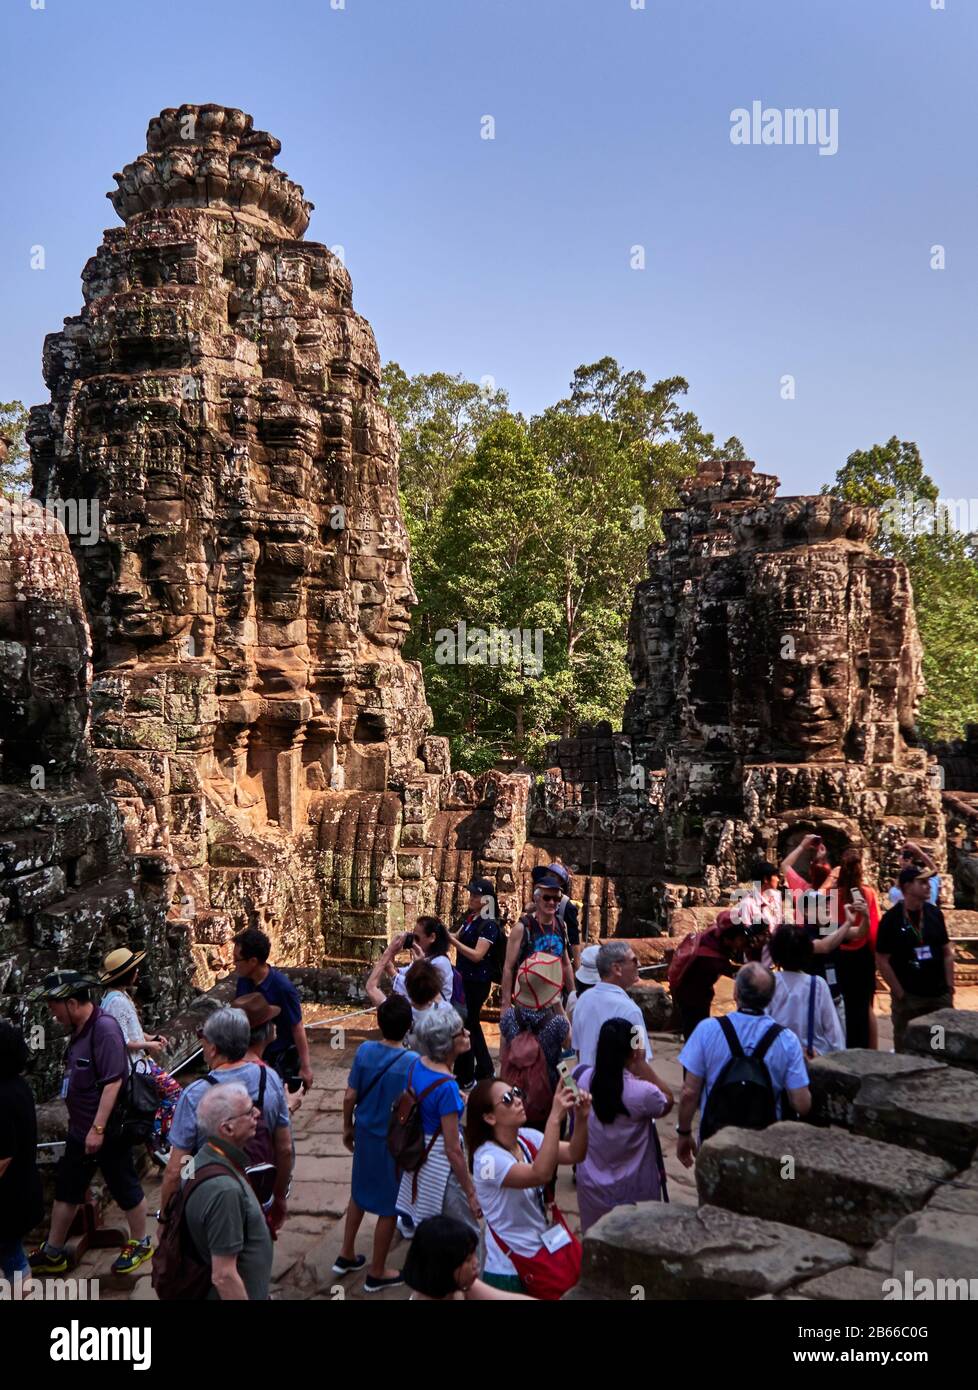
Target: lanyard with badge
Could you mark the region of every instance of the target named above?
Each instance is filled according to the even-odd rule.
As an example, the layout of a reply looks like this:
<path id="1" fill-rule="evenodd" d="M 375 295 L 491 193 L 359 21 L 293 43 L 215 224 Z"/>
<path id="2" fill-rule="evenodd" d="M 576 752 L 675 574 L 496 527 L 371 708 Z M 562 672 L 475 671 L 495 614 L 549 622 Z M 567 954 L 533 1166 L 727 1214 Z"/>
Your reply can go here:
<path id="1" fill-rule="evenodd" d="M 571 1236 L 567 1228 L 559 1221 L 553 1218 L 553 1214 L 548 1208 L 547 1192 L 545 1188 L 538 1188 L 536 1193 L 544 1219 L 549 1223 L 541 1234 L 540 1239 L 545 1249 L 552 1254 L 571 1243 Z M 537 1151 L 519 1134 L 516 1141 L 523 1152 L 525 1161 L 532 1163 Z"/>
<path id="2" fill-rule="evenodd" d="M 916 944 L 913 948 L 913 955 L 915 959 L 912 963 L 918 967 L 933 959 L 931 946 L 923 943 L 923 931 L 925 922 L 923 905 L 920 909 L 920 924 L 919 929 L 911 920 L 904 902 L 903 907 L 904 923 Z"/>

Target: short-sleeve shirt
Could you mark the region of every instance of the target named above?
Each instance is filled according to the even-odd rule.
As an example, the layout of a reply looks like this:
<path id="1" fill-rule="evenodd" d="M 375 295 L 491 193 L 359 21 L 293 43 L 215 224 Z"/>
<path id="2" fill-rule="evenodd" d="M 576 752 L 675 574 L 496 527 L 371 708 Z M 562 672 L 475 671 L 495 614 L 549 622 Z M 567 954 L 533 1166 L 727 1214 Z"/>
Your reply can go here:
<path id="1" fill-rule="evenodd" d="M 479 913 L 464 918 L 459 930 L 459 940 L 470 949 L 474 949 L 479 941 L 484 939 L 490 941 L 490 949 L 481 961 L 476 962 L 467 957 L 462 951 L 457 951 L 457 967 L 464 981 L 475 983 L 489 983 L 492 977 L 489 961 L 493 946 L 499 940 L 500 930 L 498 923 L 493 918 L 484 918 Z"/>
<path id="2" fill-rule="evenodd" d="M 169 1135 L 171 1145 L 194 1153 L 202 1141 L 197 1125 L 197 1110 L 201 1101 L 210 1089 L 210 1083 L 205 1078 L 186 1086 L 177 1102 Z M 280 1127 L 289 1125 L 290 1121 L 283 1083 L 272 1067 L 265 1066 L 266 1080 L 263 1114 L 266 1127 L 270 1134 Z M 256 1062 L 246 1062 L 233 1066 L 221 1067 L 209 1074 L 219 1084 L 236 1083 L 244 1085 L 253 1101 L 258 1101 L 262 1067 Z"/>
<path id="3" fill-rule="evenodd" d="M 141 1040 L 144 1034 L 135 1005 L 129 994 L 122 990 L 113 989 L 106 992 L 101 1001 L 102 1012 L 114 1018 L 119 1024 L 127 1044 Z M 129 1052 L 131 1062 L 143 1059 L 147 1056 L 144 1050 L 140 1049 Z"/>
<path id="4" fill-rule="evenodd" d="M 426 959 L 438 972 L 441 977 L 441 1000 L 446 1005 L 450 1005 L 454 987 L 454 976 L 452 964 L 446 954 Z M 402 995 L 407 999 L 406 976 L 411 966 L 400 967 L 393 981 L 393 992 Z"/>
<path id="5" fill-rule="evenodd" d="M 206 1144 L 196 1156 L 197 1171 L 210 1164 L 219 1164 L 229 1169 L 227 1176 L 214 1176 L 199 1185 L 186 1201 L 185 1214 L 188 1230 L 195 1246 L 202 1256 L 235 1255 L 237 1270 L 251 1301 L 268 1300 L 273 1254 L 271 1235 L 259 1202 L 249 1183 L 235 1175 L 226 1159 Z M 220 1297 L 212 1285 L 207 1297 L 212 1300 Z"/>
<path id="6" fill-rule="evenodd" d="M 904 903 L 900 902 L 885 913 L 880 922 L 877 937 L 877 951 L 889 957 L 891 966 L 901 986 L 907 993 L 927 998 L 944 994 L 949 989 L 942 948 L 949 942 L 943 911 L 929 903 L 923 905 L 919 931 L 905 913 Z"/>
<path id="7" fill-rule="evenodd" d="M 651 1062 L 653 1054 L 641 1010 L 636 1002 L 619 986 L 602 981 L 580 998 L 575 1007 L 573 1025 L 573 1040 L 580 1064 L 594 1067 L 599 1034 L 603 1023 L 612 1018 L 623 1018 L 633 1025 L 644 1044 L 646 1059 Z"/>
<path id="8" fill-rule="evenodd" d="M 44 1211 L 41 1182 L 36 1163 L 37 1126 L 34 1096 L 22 1076 L 0 1079 L 0 1160 L 12 1160 L 0 1180 L 0 1243 L 18 1241 L 43 1219 Z"/>
<path id="9" fill-rule="evenodd" d="M 440 1131 L 442 1117 L 453 1113 L 461 1115 L 465 1108 L 458 1085 L 454 1078 L 428 1068 L 423 1061 L 417 1061 L 410 1067 L 409 1080 L 416 1096 L 420 1096 L 422 1092 L 436 1080 L 440 1080 L 444 1083 L 434 1088 L 420 1103 L 421 1122 L 424 1133 L 429 1136 Z"/>
<path id="10" fill-rule="evenodd" d="M 297 989 L 284 973 L 272 967 L 262 983 L 256 985 L 253 981 L 238 976 L 236 997 L 259 991 L 269 1005 L 278 1006 L 281 1011 L 275 1020 L 276 1037 L 267 1045 L 264 1054 L 265 1060 L 273 1067 L 277 1058 L 294 1043 L 293 1029 L 302 1019 L 301 1003 Z"/>
<path id="11" fill-rule="evenodd" d="M 560 917 L 555 915 L 554 930 L 545 930 L 533 913 L 527 913 L 520 920 L 525 930 L 519 948 L 519 964 L 533 953 L 546 953 L 561 957 L 567 952 L 567 936 L 565 926 Z"/>
<path id="12" fill-rule="evenodd" d="M 392 1106 L 407 1087 L 412 1062 L 418 1059 L 418 1054 L 412 1051 L 394 1048 L 381 1042 L 369 1040 L 362 1043 L 355 1054 L 347 1085 L 358 1095 L 355 1110 L 355 1125 L 358 1133 L 367 1133 L 378 1138 L 386 1138 Z"/>
<path id="13" fill-rule="evenodd" d="M 124 1037 L 117 1021 L 96 1006 L 83 1028 L 71 1036 L 66 1057 L 68 1137 L 84 1140 L 95 1120 L 103 1087 L 128 1075 L 130 1064 Z"/>
<path id="14" fill-rule="evenodd" d="M 518 1255 L 532 1257 L 540 1251 L 543 1233 L 550 1224 L 541 1188 L 503 1188 L 503 1182 L 508 1172 L 518 1161 L 514 1155 L 499 1145 L 491 1142 L 479 1146 L 473 1161 L 473 1177 L 477 1195 L 486 1223 L 486 1245 L 485 1273 L 515 1277 L 516 1270 L 510 1259 L 502 1252 L 493 1236 L 494 1231 Z M 541 1148 L 544 1135 L 534 1128 L 520 1128 L 519 1138 L 530 1141 L 537 1152 Z M 529 1150 L 524 1150 L 524 1160 L 531 1161 Z"/>
<path id="15" fill-rule="evenodd" d="M 940 876 L 936 874 L 930 878 L 929 895 L 929 902 L 936 907 L 939 901 L 940 887 Z M 903 902 L 903 892 L 897 884 L 889 889 L 888 898 L 891 904 L 898 904 Z"/>
<path id="16" fill-rule="evenodd" d="M 687 1071 L 703 1080 L 700 1102 L 700 1116 L 705 1112 L 710 1090 L 732 1054 L 718 1018 L 710 1018 L 702 1021 L 695 1027 L 679 1055 L 678 1061 Z M 770 1075 L 777 1103 L 777 1116 L 781 1114 L 781 1091 L 808 1087 L 809 1077 L 801 1046 L 796 1035 L 785 1028 L 766 1052 L 764 1062 Z M 734 1027 L 744 1052 L 751 1054 L 774 1023 L 766 1014 L 756 1015 L 735 1011 L 727 1015 Z"/>

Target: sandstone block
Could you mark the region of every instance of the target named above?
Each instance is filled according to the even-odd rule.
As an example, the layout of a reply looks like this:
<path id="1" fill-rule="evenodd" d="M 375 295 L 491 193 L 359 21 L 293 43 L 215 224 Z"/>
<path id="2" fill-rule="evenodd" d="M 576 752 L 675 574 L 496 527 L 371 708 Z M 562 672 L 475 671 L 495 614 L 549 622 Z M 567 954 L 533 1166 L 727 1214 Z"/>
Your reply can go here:
<path id="1" fill-rule="evenodd" d="M 864 1082 L 874 1079 L 889 1081 L 938 1069 L 941 1064 L 932 1060 L 906 1054 L 895 1054 L 866 1049 L 852 1049 L 819 1056 L 808 1064 L 812 1095 L 811 1121 L 817 1124 L 831 1124 L 851 1129 L 853 1120 L 853 1104 Z"/>
<path id="2" fill-rule="evenodd" d="M 697 1187 L 701 1202 L 750 1215 L 783 1222 L 857 1245 L 869 1245 L 882 1237 L 899 1220 L 923 1207 L 938 1185 L 952 1176 L 954 1169 L 942 1159 L 848 1133 L 840 1129 L 822 1129 L 794 1122 L 780 1122 L 761 1132 L 728 1127 L 704 1143 L 696 1163 Z"/>
<path id="3" fill-rule="evenodd" d="M 978 1075 L 964 1069 L 945 1067 L 935 1073 L 928 1071 L 889 1081 L 876 1078 L 861 1086 L 852 1108 L 852 1127 L 856 1133 L 940 1156 L 959 1169 L 969 1165 L 978 1147 Z"/>
<path id="4" fill-rule="evenodd" d="M 907 1052 L 978 1072 L 978 1011 L 954 1009 L 943 1009 L 913 1020 L 908 1026 L 906 1044 Z"/>

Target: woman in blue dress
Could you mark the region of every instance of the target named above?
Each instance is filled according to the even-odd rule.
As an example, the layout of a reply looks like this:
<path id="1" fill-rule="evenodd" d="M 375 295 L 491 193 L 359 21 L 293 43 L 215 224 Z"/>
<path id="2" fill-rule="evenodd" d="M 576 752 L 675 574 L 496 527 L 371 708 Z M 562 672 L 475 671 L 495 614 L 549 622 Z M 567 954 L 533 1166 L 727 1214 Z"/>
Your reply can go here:
<path id="1" fill-rule="evenodd" d="M 346 1213 L 343 1245 L 332 1271 L 341 1277 L 364 1266 L 366 1258 L 355 1254 L 356 1239 L 365 1211 L 377 1215 L 371 1259 L 363 1287 L 367 1294 L 403 1283 L 402 1274 L 385 1266 L 394 1233 L 399 1176 L 386 1142 L 391 1108 L 408 1084 L 408 1073 L 419 1054 L 404 1049 L 403 1041 L 412 1024 L 412 1007 L 405 997 L 394 994 L 376 1009 L 382 1041 L 366 1041 L 357 1049 L 343 1102 L 343 1143 L 353 1154 L 351 1197 Z"/>

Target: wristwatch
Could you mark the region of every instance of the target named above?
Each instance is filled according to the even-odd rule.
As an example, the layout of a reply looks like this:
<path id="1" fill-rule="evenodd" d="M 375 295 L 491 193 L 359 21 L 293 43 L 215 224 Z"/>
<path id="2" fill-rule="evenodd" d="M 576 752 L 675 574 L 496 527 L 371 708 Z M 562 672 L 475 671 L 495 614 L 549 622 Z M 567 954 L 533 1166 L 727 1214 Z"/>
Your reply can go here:
<path id="1" fill-rule="evenodd" d="M 675 1129 L 676 1134 L 680 1136 L 687 1137 L 691 1136 L 693 1130 L 689 1129 L 682 1129 L 677 1125 Z"/>
<path id="2" fill-rule="evenodd" d="M 93 1128 L 98 1135 L 103 1135 L 105 1131 L 105 1126 L 93 1123 Z"/>

